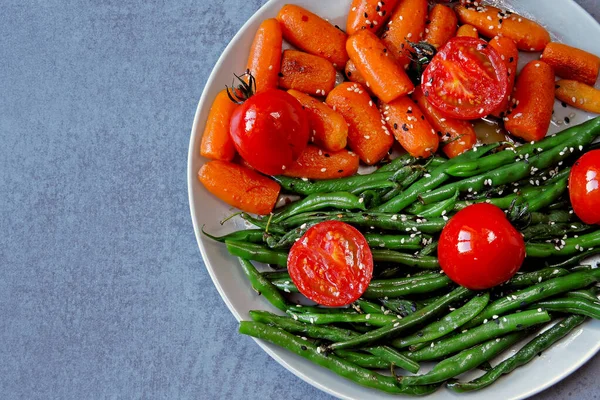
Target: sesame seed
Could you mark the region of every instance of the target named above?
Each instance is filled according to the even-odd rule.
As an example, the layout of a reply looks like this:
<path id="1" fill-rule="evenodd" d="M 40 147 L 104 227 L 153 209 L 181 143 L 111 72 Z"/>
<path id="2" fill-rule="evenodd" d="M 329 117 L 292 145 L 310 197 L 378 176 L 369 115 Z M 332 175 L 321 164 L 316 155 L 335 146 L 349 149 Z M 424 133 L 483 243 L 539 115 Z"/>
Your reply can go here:
<path id="1" fill-rule="evenodd" d="M 327 169 L 325 168 L 321 168 L 320 172 L 321 171 L 322 172 L 326 172 Z"/>

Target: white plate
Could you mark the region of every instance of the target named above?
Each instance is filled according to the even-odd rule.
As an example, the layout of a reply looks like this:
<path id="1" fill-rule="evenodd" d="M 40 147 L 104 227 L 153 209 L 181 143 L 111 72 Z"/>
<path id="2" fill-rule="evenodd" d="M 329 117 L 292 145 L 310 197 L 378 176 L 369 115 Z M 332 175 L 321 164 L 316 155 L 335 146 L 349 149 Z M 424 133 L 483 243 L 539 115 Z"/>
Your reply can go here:
<path id="1" fill-rule="evenodd" d="M 276 310 L 252 290 L 234 258 L 228 255 L 223 245 L 214 242 L 202 235 L 201 228 L 205 224 L 207 231 L 216 234 L 223 234 L 242 227 L 241 221 L 233 221 L 221 226 L 218 222 L 233 212 L 231 208 L 208 193 L 197 180 L 197 171 L 206 160 L 199 155 L 201 137 L 212 100 L 223 87 L 231 82 L 232 73 L 241 73 L 245 68 L 247 56 L 253 36 L 261 21 L 274 16 L 285 3 L 291 2 L 305 7 L 335 24 L 343 27 L 350 0 L 271 0 L 255 13 L 240 30 L 228 45 L 212 71 L 198 105 L 191 134 L 188 161 L 188 186 L 191 214 L 197 241 L 207 269 L 221 296 L 237 320 L 248 319 L 248 311 L 254 309 Z M 526 398 L 560 381 L 581 366 L 600 349 L 600 321 L 589 321 L 537 359 L 483 391 L 471 394 L 456 394 L 444 388 L 426 398 L 431 399 L 467 399 L 480 398 L 505 400 Z M 545 1 L 542 8 L 538 0 L 514 1 L 516 11 L 526 15 L 532 15 L 562 41 L 600 55 L 600 25 L 572 0 Z M 257 340 L 258 344 L 278 362 L 300 378 L 331 395 L 346 399 L 376 399 L 399 398 L 381 392 L 359 386 L 286 350 Z M 589 118 L 587 114 L 557 104 L 555 116 L 560 119 L 572 113 L 578 114 L 572 124 L 580 123 Z M 552 126 L 552 132 L 565 128 Z"/>

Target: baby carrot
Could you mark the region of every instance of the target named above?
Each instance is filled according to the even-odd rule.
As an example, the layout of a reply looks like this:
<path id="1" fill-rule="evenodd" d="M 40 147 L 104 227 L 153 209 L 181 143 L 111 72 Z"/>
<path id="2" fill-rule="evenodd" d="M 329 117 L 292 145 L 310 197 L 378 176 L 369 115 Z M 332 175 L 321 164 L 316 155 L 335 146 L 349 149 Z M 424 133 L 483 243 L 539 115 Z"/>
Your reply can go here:
<path id="1" fill-rule="evenodd" d="M 355 154 L 345 149 L 335 152 L 329 152 L 312 145 L 308 145 L 304 151 L 296 161 L 281 174 L 291 177 L 314 179 L 332 179 L 350 176 L 354 175 L 357 171 L 359 166 L 359 157 Z"/>
<path id="2" fill-rule="evenodd" d="M 479 35 L 476 28 L 471 25 L 467 24 L 464 24 L 459 27 L 456 34 L 457 37 L 464 36 L 468 37 L 479 38 Z"/>
<path id="3" fill-rule="evenodd" d="M 382 28 L 399 0 L 388 0 L 384 1 L 378 0 L 353 0 L 351 4 L 346 26 L 346 32 L 349 36 L 360 30 L 369 30 L 376 33 Z"/>
<path id="4" fill-rule="evenodd" d="M 218 160 L 214 160 L 203 165 L 198 172 L 198 179 L 206 188 L 211 193 L 228 204 L 246 212 L 264 215 L 269 214 L 272 210 L 277 200 L 280 188 L 278 183 L 252 170 L 230 162 Z"/>
<path id="5" fill-rule="evenodd" d="M 577 108 L 594 113 L 600 114 L 600 90 L 580 82 L 572 80 L 560 80 L 555 83 L 555 95 L 559 100 Z"/>
<path id="6" fill-rule="evenodd" d="M 554 87 L 555 83 L 553 70 L 549 65 L 542 61 L 531 61 L 523 68 L 517 78 L 515 89 L 512 96 L 514 103 L 514 108 L 506 112 L 504 119 L 505 123 L 505 127 L 510 133 L 527 141 L 538 141 L 546 136 L 551 121 L 554 102 Z"/>
<path id="7" fill-rule="evenodd" d="M 284 50 L 281 64 L 281 71 L 279 75 L 279 86 L 285 89 L 294 89 L 306 93 L 324 96 L 332 90 L 335 84 L 336 78 L 336 71 L 332 64 L 324 58 L 299 51 L 293 50 Z"/>
<path id="8" fill-rule="evenodd" d="M 274 18 L 270 18 L 262 22 L 255 35 L 251 48 L 247 64 L 247 68 L 254 77 L 256 81 L 256 90 L 259 91 L 269 88 L 276 88 L 278 81 L 278 73 L 280 68 L 282 45 L 282 33 L 280 23 Z"/>
<path id="9" fill-rule="evenodd" d="M 551 42 L 545 48 L 541 57 L 546 63 L 552 67 L 556 75 L 566 79 L 579 81 L 592 86 L 594 85 L 597 79 L 600 67 L 600 58 L 595 55 L 574 47 L 559 43 Z"/>
<path id="10" fill-rule="evenodd" d="M 351 150 L 355 152 L 363 162 L 369 165 L 375 164 L 383 158 L 390 149 L 394 141 L 378 109 L 362 86 L 356 83 L 346 82 L 335 87 L 326 98 L 326 103 L 341 114 L 348 124 L 348 144 Z"/>
<path id="11" fill-rule="evenodd" d="M 389 102 L 412 91 L 415 87 L 406 73 L 395 61 L 389 54 L 388 50 L 373 32 L 363 30 L 349 37 L 346 44 L 347 51 L 351 59 L 367 82 L 367 86 L 370 87 L 373 93 L 384 102 Z"/>
<path id="12" fill-rule="evenodd" d="M 449 158 L 453 158 L 470 149 L 476 144 L 477 140 L 476 134 L 472 123 L 466 120 L 462 120 L 446 117 L 431 105 L 428 101 L 420 86 L 418 86 L 412 96 L 419 106 L 428 121 L 439 136 L 443 151 Z"/>
<path id="13" fill-rule="evenodd" d="M 503 101 L 491 114 L 497 117 L 502 117 L 504 112 L 507 110 L 510 96 L 512 93 L 516 76 L 517 65 L 518 61 L 518 50 L 513 40 L 507 37 L 501 36 L 495 36 L 488 44 L 499 53 L 507 68 L 508 90 Z"/>
<path id="14" fill-rule="evenodd" d="M 542 51 L 546 45 L 550 42 L 550 36 L 547 30 L 537 23 L 519 15 L 490 6 L 475 6 L 474 3 L 469 2 L 464 5 L 459 4 L 454 8 L 461 23 L 475 26 L 480 34 L 487 37 L 504 36 L 512 39 L 520 50 L 527 51 Z"/>
<path id="15" fill-rule="evenodd" d="M 229 133 L 229 122 L 232 114 L 237 107 L 235 103 L 230 100 L 227 94 L 227 90 L 223 90 L 217 94 L 210 109 L 202 138 L 201 145 L 200 154 L 206 158 L 230 161 L 235 157 L 235 148 Z"/>
<path id="16" fill-rule="evenodd" d="M 322 102 L 308 95 L 295 90 L 289 89 L 288 93 L 295 97 L 303 106 L 309 121 L 311 132 L 311 141 L 321 148 L 330 151 L 337 151 L 345 148 L 347 144 L 348 126 L 342 115 Z"/>
<path id="17" fill-rule="evenodd" d="M 439 139 L 435 131 L 423 114 L 418 105 L 413 102 L 409 97 L 405 96 L 388 103 L 381 104 L 381 110 L 390 129 L 393 133 L 396 139 L 408 153 L 415 157 L 421 157 L 426 158 L 436 152 L 439 144 Z"/>
<path id="18" fill-rule="evenodd" d="M 345 46 L 347 36 L 345 33 L 320 17 L 299 6 L 288 4 L 283 6 L 278 15 L 277 18 L 281 25 L 284 38 L 293 45 L 298 48 L 311 54 L 323 57 L 332 63 L 336 69 L 343 69 L 348 58 Z"/>
<path id="19" fill-rule="evenodd" d="M 425 29 L 424 41 L 425 41 L 431 44 L 437 49 L 441 48 L 450 38 L 454 37 L 457 31 L 457 27 L 458 21 L 455 13 L 451 8 L 437 3 L 431 10 L 428 18 L 429 24 Z"/>
<path id="20" fill-rule="evenodd" d="M 396 59 L 400 66 L 407 68 L 410 62 L 410 52 L 413 50 L 407 41 L 416 42 L 420 41 L 423 36 L 428 10 L 428 0 L 402 0 L 397 6 L 392 15 L 381 37 L 383 43 Z"/>

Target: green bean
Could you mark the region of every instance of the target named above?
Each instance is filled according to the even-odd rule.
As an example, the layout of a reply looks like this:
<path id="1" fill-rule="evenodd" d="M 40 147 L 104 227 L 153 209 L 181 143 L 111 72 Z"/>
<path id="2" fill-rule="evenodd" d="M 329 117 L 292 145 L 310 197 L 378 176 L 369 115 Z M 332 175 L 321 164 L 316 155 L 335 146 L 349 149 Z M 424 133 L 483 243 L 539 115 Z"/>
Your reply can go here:
<path id="1" fill-rule="evenodd" d="M 288 303 L 281 295 L 277 289 L 271 283 L 271 282 L 258 272 L 251 262 L 242 258 L 238 258 L 244 272 L 248 278 L 253 288 L 259 295 L 263 295 L 271 304 L 282 311 L 286 311 L 289 307 Z"/>
<path id="2" fill-rule="evenodd" d="M 496 318 L 482 324 L 474 328 L 435 342 L 428 347 L 423 348 L 417 351 L 405 353 L 407 356 L 416 361 L 425 361 L 438 359 L 463 350 L 488 340 L 502 336 L 512 332 L 518 331 L 550 321 L 550 317 L 546 311 L 532 310 L 516 313 Z"/>
<path id="3" fill-rule="evenodd" d="M 531 225 L 521 231 L 525 240 L 527 241 L 532 240 L 543 240 L 553 238 L 560 238 L 567 234 L 578 233 L 589 231 L 592 227 L 583 223 L 575 222 L 570 223 L 544 224 Z"/>
<path id="4" fill-rule="evenodd" d="M 515 332 L 501 338 L 493 339 L 472 348 L 465 350 L 458 354 L 442 361 L 435 365 L 433 369 L 428 373 L 423 375 L 399 377 L 399 381 L 402 386 L 414 387 L 414 385 L 421 385 L 432 384 L 445 381 L 451 378 L 473 369 L 484 362 L 492 359 L 525 337 L 526 332 Z"/>
<path id="5" fill-rule="evenodd" d="M 371 250 L 374 262 L 379 262 L 396 263 L 416 268 L 433 269 L 439 269 L 440 267 L 437 257 L 429 256 L 425 256 L 417 257 L 413 255 L 390 250 L 373 249 Z"/>
<path id="6" fill-rule="evenodd" d="M 293 308 L 294 312 L 304 313 L 302 312 L 313 313 L 337 313 L 354 314 L 358 313 L 353 308 L 345 307 L 329 307 L 315 306 L 311 306 L 296 304 Z"/>
<path id="7" fill-rule="evenodd" d="M 412 301 L 403 299 L 378 299 L 382 304 L 393 312 L 404 317 L 408 316 L 408 315 L 412 314 L 418 310 L 416 303 Z"/>
<path id="8" fill-rule="evenodd" d="M 354 302 L 353 307 L 358 307 L 359 311 L 366 314 L 370 313 L 371 314 L 383 314 L 386 310 L 388 315 L 389 311 L 384 307 L 370 301 L 363 299 L 359 299 Z"/>
<path id="9" fill-rule="evenodd" d="M 272 250 L 257 244 L 240 242 L 230 241 L 226 241 L 225 244 L 230 254 L 247 260 L 251 260 L 264 263 L 277 265 L 283 267 L 287 267 L 287 252 L 277 251 Z"/>
<path id="10" fill-rule="evenodd" d="M 600 269 L 594 269 L 596 270 L 576 272 L 564 276 L 551 279 L 512 293 L 495 301 L 486 307 L 482 313 L 473 319 L 466 327 L 469 328 L 477 325 L 486 319 L 491 318 L 495 315 L 501 315 L 507 312 L 518 309 L 558 294 L 586 287 L 600 280 Z"/>
<path id="11" fill-rule="evenodd" d="M 205 232 L 203 225 L 202 229 L 202 233 L 206 236 L 216 241 L 220 242 L 224 242 L 227 240 L 247 242 L 254 243 L 262 243 L 263 241 L 264 231 L 260 229 L 248 229 L 235 231 L 225 235 L 221 236 L 214 236 Z"/>
<path id="12" fill-rule="evenodd" d="M 388 163 L 378 168 L 374 173 L 390 172 L 394 172 L 404 167 L 415 164 L 417 163 L 418 159 L 414 157 L 407 153 L 392 160 Z"/>
<path id="13" fill-rule="evenodd" d="M 381 198 L 381 202 L 386 202 L 395 197 L 399 195 L 408 187 L 414 183 L 422 177 L 425 173 L 425 169 L 415 169 L 410 175 L 400 182 L 398 186 L 384 194 Z"/>
<path id="14" fill-rule="evenodd" d="M 539 307 L 548 311 L 553 312 L 576 314 L 583 315 L 595 319 L 600 319 L 600 305 L 597 301 L 595 302 L 579 298 L 572 298 L 566 297 L 564 298 L 555 298 L 542 301 L 536 303 L 531 306 Z"/>
<path id="15" fill-rule="evenodd" d="M 539 196 L 530 196 L 527 200 L 528 211 L 538 211 L 546 207 L 551 204 L 565 193 L 567 192 L 568 180 L 568 175 L 555 180 L 548 180 L 549 185 L 546 189 L 542 191 Z M 566 171 L 570 171 L 570 167 L 564 170 Z"/>
<path id="16" fill-rule="evenodd" d="M 269 271 L 261 272 L 262 276 L 270 281 L 272 281 L 278 279 L 291 279 L 289 273 L 285 270 L 280 270 L 276 271 Z"/>
<path id="17" fill-rule="evenodd" d="M 260 228 L 266 232 L 264 233 L 274 233 L 280 235 L 284 235 L 286 232 L 286 230 L 276 224 L 270 223 L 269 218 L 261 218 L 263 219 L 256 218 L 246 213 L 240 213 L 241 217 L 246 221 Z"/>
<path id="18" fill-rule="evenodd" d="M 453 311 L 440 320 L 433 323 L 427 326 L 413 334 L 405 337 L 396 339 L 391 343 L 393 347 L 400 348 L 407 347 L 415 344 L 427 342 L 440 338 L 455 330 L 466 323 L 483 310 L 489 301 L 489 292 L 482 295 L 473 297 L 470 301 L 460 308 Z"/>
<path id="19" fill-rule="evenodd" d="M 398 317 L 395 315 L 373 314 L 348 314 L 326 313 L 298 313 L 292 308 L 286 312 L 291 315 L 293 319 L 306 323 L 321 325 L 336 323 L 367 323 L 373 326 L 379 327 L 388 325 L 398 321 Z"/>
<path id="20" fill-rule="evenodd" d="M 356 175 L 349 177 L 329 180 L 313 181 L 307 179 L 284 177 L 286 176 L 277 176 L 273 177 L 281 186 L 284 191 L 303 195 L 307 195 L 321 193 L 328 193 L 342 191 L 349 191 L 357 185 L 362 185 L 368 182 L 376 182 L 376 186 L 383 180 L 388 180 L 394 176 L 395 171 L 390 171 L 377 174 L 360 175 Z"/>
<path id="21" fill-rule="evenodd" d="M 446 174 L 446 170 L 451 166 L 466 161 L 474 160 L 483 156 L 488 152 L 497 147 L 498 143 L 474 148 L 471 150 L 467 151 L 432 170 L 430 174 L 422 179 L 413 184 L 400 194 L 374 209 L 374 211 L 381 212 L 399 212 L 417 200 L 418 196 L 426 191 L 434 189 L 448 180 L 450 176 Z"/>
<path id="22" fill-rule="evenodd" d="M 423 274 L 417 275 L 407 276 L 399 278 L 386 279 L 374 280 L 371 281 L 369 287 L 376 288 L 386 287 L 407 286 L 413 285 L 419 282 L 433 279 L 442 276 L 438 273 L 432 273 L 428 272 Z"/>
<path id="23" fill-rule="evenodd" d="M 583 290 L 573 291 L 566 293 L 566 296 L 571 298 L 575 298 L 584 299 L 595 303 L 599 302 L 599 300 L 594 290 L 589 289 L 587 290 Z"/>
<path id="24" fill-rule="evenodd" d="M 585 317 L 578 315 L 572 315 L 554 325 L 552 328 L 538 335 L 528 343 L 515 354 L 502 362 L 482 376 L 470 382 L 448 382 L 447 387 L 456 392 L 464 392 L 478 390 L 482 389 L 492 384 L 503 375 L 508 374 L 517 368 L 528 363 L 541 353 L 549 348 L 555 343 L 564 337 L 580 324 L 584 322 Z"/>
<path id="25" fill-rule="evenodd" d="M 434 385 L 404 388 L 397 385 L 395 378 L 382 375 L 357 366 L 332 354 L 327 354 L 320 352 L 318 347 L 311 343 L 303 340 L 279 328 L 269 326 L 261 323 L 246 321 L 241 321 L 239 329 L 240 333 L 252 336 L 272 343 L 283 347 L 317 364 L 330 370 L 339 375 L 355 382 L 360 385 L 384 391 L 390 393 L 395 393 L 413 395 L 425 395 L 434 392 L 438 387 Z"/>
<path id="26" fill-rule="evenodd" d="M 406 330 L 419 325 L 443 313 L 448 306 L 467 297 L 472 296 L 473 292 L 463 287 L 459 287 L 444 296 L 435 302 L 398 321 L 393 324 L 382 327 L 361 335 L 357 337 L 348 339 L 344 341 L 339 341 L 328 346 L 329 350 L 361 347 L 388 338 L 394 338 Z"/>
<path id="27" fill-rule="evenodd" d="M 387 361 L 387 362 L 404 369 L 412 373 L 416 373 L 420 370 L 420 365 L 413 360 L 400 353 L 395 349 L 388 346 L 373 346 L 362 349 L 364 350 Z"/>
<path id="28" fill-rule="evenodd" d="M 600 126 L 600 121 L 596 118 L 579 125 L 569 128 L 556 135 L 547 137 L 540 141 L 533 143 L 529 143 L 519 147 L 513 148 L 508 148 L 504 151 L 498 152 L 492 155 L 468 162 L 458 163 L 453 165 L 448 169 L 447 173 L 452 176 L 461 177 L 470 177 L 499 167 L 514 162 L 515 156 L 524 156 L 527 154 L 532 155 L 536 152 L 547 151 L 563 145 L 567 141 L 575 136 L 595 135 Z"/>
<path id="29" fill-rule="evenodd" d="M 567 222 L 571 221 L 573 217 L 568 211 L 558 210 L 554 210 L 548 213 L 546 212 L 543 213 L 539 212 L 531 212 L 531 224 L 551 223 L 552 222 L 556 223 Z"/>
<path id="30" fill-rule="evenodd" d="M 370 181 L 358 184 L 350 190 L 348 192 L 355 195 L 359 195 L 364 192 L 373 190 L 388 189 L 393 189 L 400 186 L 398 184 L 393 182 L 389 180 L 382 180 L 380 181 Z"/>
<path id="31" fill-rule="evenodd" d="M 292 281 L 291 279 L 285 278 L 278 278 L 280 279 L 275 279 L 270 282 L 278 289 L 287 293 L 299 293 L 298 289 Z"/>
<path id="32" fill-rule="evenodd" d="M 405 296 L 411 294 L 415 294 L 430 293 L 445 288 L 452 284 L 452 281 L 445 275 L 439 275 L 438 277 L 419 281 L 409 284 L 398 286 L 383 286 L 377 287 L 369 286 L 363 295 L 365 298 L 370 299 L 385 297 L 391 298 Z"/>
<path id="33" fill-rule="evenodd" d="M 291 230 L 282 236 L 277 240 L 267 240 L 267 244 L 270 248 L 275 249 L 288 249 L 294 244 L 297 239 L 301 238 L 308 229 L 317 223 L 307 223 L 300 226 Z"/>
<path id="34" fill-rule="evenodd" d="M 569 258 L 553 264 L 549 265 L 549 267 L 556 268 L 568 268 L 579 264 L 583 260 L 587 258 L 600 253 L 600 247 L 593 249 L 584 251 Z"/>
<path id="35" fill-rule="evenodd" d="M 391 235 L 367 233 L 364 236 L 371 248 L 384 248 L 392 250 L 420 250 L 423 246 L 423 241 L 431 238 L 429 236 L 421 235 L 409 236 L 411 235 Z"/>
<path id="36" fill-rule="evenodd" d="M 569 238 L 564 240 L 564 244 L 558 245 L 547 243 L 528 243 L 526 246 L 527 257 L 543 258 L 553 256 L 570 256 L 586 250 L 586 249 L 590 251 L 595 247 L 600 245 L 600 230 L 599 230 L 574 238 Z"/>
<path id="37" fill-rule="evenodd" d="M 271 222 L 276 224 L 294 215 L 306 212 L 314 211 L 326 208 L 349 209 L 353 209 L 366 210 L 365 206 L 360 198 L 348 192 L 334 192 L 332 193 L 317 193 L 309 195 L 305 198 L 296 202 L 292 203 L 283 210 L 273 215 L 272 221 Z"/>
<path id="38" fill-rule="evenodd" d="M 370 369 L 390 369 L 391 363 L 375 355 L 366 354 L 348 350 L 340 350 L 333 353 L 337 356 L 360 367 Z"/>
<path id="39" fill-rule="evenodd" d="M 527 287 L 547 280 L 553 278 L 561 276 L 568 275 L 569 271 L 565 269 L 559 268 L 547 268 L 536 271 L 517 274 L 510 280 L 506 284 L 512 287 Z"/>
<path id="40" fill-rule="evenodd" d="M 418 213 L 418 216 L 428 218 L 441 217 L 452 212 L 456 205 L 459 193 L 457 189 L 453 197 L 441 201 L 437 203 L 432 204 L 424 209 Z"/>

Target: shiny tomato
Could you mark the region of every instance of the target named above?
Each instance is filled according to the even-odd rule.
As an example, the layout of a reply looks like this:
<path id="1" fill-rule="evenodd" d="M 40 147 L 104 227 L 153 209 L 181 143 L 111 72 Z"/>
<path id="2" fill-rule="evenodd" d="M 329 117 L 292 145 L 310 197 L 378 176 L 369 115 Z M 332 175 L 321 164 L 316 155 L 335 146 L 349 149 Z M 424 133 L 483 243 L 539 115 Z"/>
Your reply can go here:
<path id="1" fill-rule="evenodd" d="M 577 160 L 571 170 L 569 180 L 569 191 L 571 203 L 576 214 L 581 220 L 587 224 L 600 224 L 600 150 L 594 150 L 585 154 Z"/>
<path id="2" fill-rule="evenodd" d="M 326 221 L 311 227 L 292 247 L 288 257 L 288 271 L 294 283 L 303 295 L 319 304 L 327 306 L 341 306 L 350 304 L 359 298 L 367 288 L 371 280 L 373 272 L 373 257 L 367 242 L 363 235 L 353 227 L 345 223 L 337 221 Z"/>
<path id="3" fill-rule="evenodd" d="M 501 104 L 508 90 L 507 69 L 499 53 L 484 40 L 470 37 L 456 37 L 449 40 L 445 46 L 435 55 L 423 74 L 422 79 L 423 90 L 429 101 L 433 106 L 448 116 L 460 119 L 475 119 L 488 115 Z"/>
<path id="4" fill-rule="evenodd" d="M 458 284 L 473 290 L 487 289 L 500 284 L 511 278 L 519 269 L 525 257 L 525 244 L 522 236 L 510 223 L 501 209 L 493 205 L 485 203 L 470 205 L 457 213 L 444 228 L 440 237 L 438 249 L 438 256 L 441 267 L 448 277 Z"/>
<path id="5" fill-rule="evenodd" d="M 309 137 L 309 124 L 306 114 L 298 100 L 286 92 L 275 89 L 268 89 L 253 95 L 233 112 L 230 122 L 230 134 L 237 150 L 241 157 L 257 170 L 263 173 L 271 175 L 278 175 L 295 161 L 306 147 Z"/>

